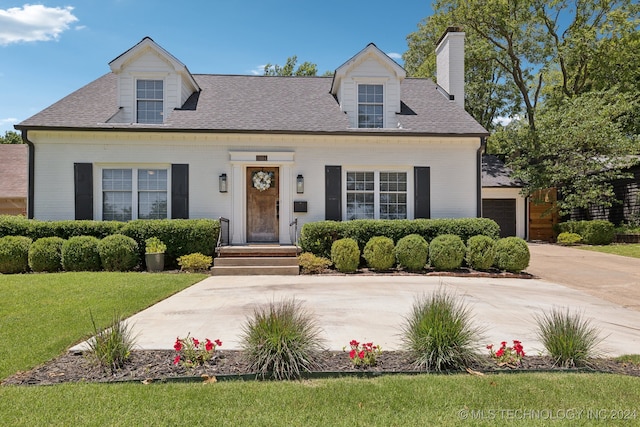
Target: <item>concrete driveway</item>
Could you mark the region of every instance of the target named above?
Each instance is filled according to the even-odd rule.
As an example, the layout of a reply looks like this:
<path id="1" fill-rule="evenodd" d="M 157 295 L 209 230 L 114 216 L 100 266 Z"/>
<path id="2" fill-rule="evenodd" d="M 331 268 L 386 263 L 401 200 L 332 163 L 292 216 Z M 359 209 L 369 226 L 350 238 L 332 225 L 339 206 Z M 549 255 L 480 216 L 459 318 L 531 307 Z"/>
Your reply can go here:
<path id="1" fill-rule="evenodd" d="M 398 350 L 404 348 L 399 334 L 405 318 L 410 312 L 415 298 L 441 288 L 455 293 L 474 312 L 476 324 L 486 330 L 479 347 L 483 352 L 486 344 L 519 339 L 529 354 L 536 354 L 543 350 L 536 336 L 535 316 L 554 307 L 566 307 L 583 312 L 600 329 L 605 340 L 601 349 L 604 354 L 612 356 L 640 352 L 639 269 L 636 260 L 547 245 L 531 244 L 532 262 L 529 271 L 542 279 L 470 278 L 410 276 L 367 276 L 363 275 L 331 276 L 249 276 L 237 277 L 213 276 L 132 317 L 130 321 L 139 335 L 138 344 L 143 349 L 171 349 L 176 337 L 184 337 L 188 333 L 197 338 L 219 339 L 223 341 L 222 349 L 240 349 L 243 323 L 257 305 L 292 297 L 302 302 L 317 318 L 328 348 L 339 351 L 352 340 L 371 341 L 382 346 L 383 350 Z"/>

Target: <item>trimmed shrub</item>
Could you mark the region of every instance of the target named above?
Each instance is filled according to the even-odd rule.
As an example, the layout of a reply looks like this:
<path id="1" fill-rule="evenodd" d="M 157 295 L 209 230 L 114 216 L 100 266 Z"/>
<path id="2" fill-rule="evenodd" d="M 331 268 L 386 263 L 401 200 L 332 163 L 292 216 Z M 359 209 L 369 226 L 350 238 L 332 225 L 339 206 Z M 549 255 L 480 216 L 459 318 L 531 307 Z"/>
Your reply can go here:
<path id="1" fill-rule="evenodd" d="M 369 268 L 380 271 L 388 270 L 395 265 L 394 246 L 393 240 L 387 237 L 381 236 L 377 236 L 370 239 L 365 246 L 363 254 Z"/>
<path id="2" fill-rule="evenodd" d="M 580 243 L 582 239 L 582 238 L 579 234 L 575 233 L 567 232 L 563 232 L 558 235 L 557 239 L 557 243 L 561 245 L 568 246 L 574 245 Z"/>
<path id="3" fill-rule="evenodd" d="M 28 259 L 29 249 L 32 242 L 30 238 L 22 236 L 7 236 L 0 238 L 0 273 L 5 274 L 9 274 L 22 273 L 28 271 Z"/>
<path id="4" fill-rule="evenodd" d="M 59 221 L 43 221 L 16 216 L 0 216 L 0 237 L 8 235 L 20 235 L 29 237 L 35 240 L 45 237 L 59 237 L 66 239 L 75 236 L 93 236 L 100 239 L 112 234 L 116 234 L 126 224 L 116 221 L 71 220 Z"/>
<path id="5" fill-rule="evenodd" d="M 567 232 L 579 234 L 582 238 L 582 242 L 589 245 L 607 245 L 613 242 L 615 235 L 615 227 L 611 222 L 604 220 L 593 220 L 589 221 L 569 221 L 555 225 L 555 228 L 558 233 Z"/>
<path id="6" fill-rule="evenodd" d="M 460 268 L 464 259 L 466 248 L 460 236 L 447 234 L 439 236 L 433 239 L 429 246 L 429 258 L 431 267 L 437 270 L 454 270 Z"/>
<path id="7" fill-rule="evenodd" d="M 134 239 L 120 234 L 115 234 L 104 238 L 99 242 L 98 247 L 103 269 L 109 271 L 129 271 L 134 269 L 139 263 L 139 250 L 138 245 Z"/>
<path id="8" fill-rule="evenodd" d="M 163 220 L 134 220 L 126 223 L 120 233 L 132 238 L 138 243 L 140 258 L 144 259 L 146 240 L 153 237 L 157 237 L 166 245 L 165 262 L 167 268 L 174 268 L 178 267 L 177 260 L 181 256 L 195 253 L 199 253 L 209 256 L 213 256 L 220 228 L 219 221 L 210 219 L 165 219 Z"/>
<path id="9" fill-rule="evenodd" d="M 421 236 L 416 234 L 411 234 L 400 239 L 394 249 L 394 254 L 399 266 L 410 271 L 418 271 L 423 269 L 427 262 L 429 250 L 429 246 L 425 239 Z"/>
<path id="10" fill-rule="evenodd" d="M 481 330 L 473 324 L 473 317 L 469 308 L 461 302 L 460 298 L 443 290 L 438 290 L 429 295 L 416 298 L 411 312 L 402 328 L 402 338 L 408 350 L 412 353 L 417 366 L 428 371 L 461 370 L 478 360 L 477 348 L 480 340 Z"/>
<path id="11" fill-rule="evenodd" d="M 317 274 L 322 272 L 326 269 L 332 264 L 331 261 L 325 258 L 317 256 L 309 252 L 305 252 L 298 256 L 299 265 L 301 268 L 303 274 Z"/>
<path id="12" fill-rule="evenodd" d="M 278 302 L 272 302 L 267 305 L 255 308 L 253 314 L 243 326 L 242 345 L 243 353 L 250 365 L 250 369 L 256 372 L 261 378 L 286 379 L 300 378 L 303 372 L 309 372 L 320 367 L 320 354 L 324 350 L 321 335 L 321 330 L 313 316 L 295 299 L 286 299 Z"/>
<path id="13" fill-rule="evenodd" d="M 28 260 L 29 266 L 33 272 L 56 272 L 62 270 L 62 248 L 64 241 L 64 239 L 57 237 L 45 237 L 39 239 L 32 243 L 29 249 Z"/>
<path id="14" fill-rule="evenodd" d="M 357 243 L 355 240 L 348 238 L 344 238 L 334 242 L 331 248 L 331 259 L 336 269 L 341 272 L 346 273 L 355 272 L 358 267 L 360 259 L 360 251 Z"/>
<path id="15" fill-rule="evenodd" d="M 180 266 L 182 271 L 193 272 L 204 271 L 208 270 L 212 263 L 213 258 L 200 253 L 191 253 L 193 254 L 184 255 L 178 258 L 178 263 Z"/>
<path id="16" fill-rule="evenodd" d="M 548 312 L 545 312 L 536 318 L 538 329 L 538 336 L 547 351 L 557 364 L 564 367 L 584 366 L 589 358 L 596 356 L 596 348 L 603 340 L 600 336 L 600 330 L 592 325 L 589 319 L 584 319 L 580 312 L 571 313 L 568 308 L 564 310 L 555 308 Z"/>
<path id="17" fill-rule="evenodd" d="M 62 264 L 65 271 L 101 271 L 101 263 L 100 254 L 98 250 L 99 239 L 92 236 L 74 236 L 63 243 L 62 250 Z"/>
<path id="18" fill-rule="evenodd" d="M 521 271 L 528 267 L 530 260 L 530 254 L 527 242 L 520 238 L 512 236 L 500 239 L 496 242 L 496 252 L 495 265 L 498 269 L 516 273 Z"/>
<path id="19" fill-rule="evenodd" d="M 379 236 L 385 236 L 397 242 L 402 238 L 411 234 L 417 234 L 423 237 L 427 242 L 442 234 L 456 234 L 465 242 L 474 235 L 485 235 L 494 239 L 499 239 L 499 226 L 495 221 L 485 218 L 463 218 L 461 219 L 426 219 L 404 220 L 362 220 L 340 221 L 323 221 L 304 224 L 301 231 L 300 244 L 303 250 L 320 256 L 329 257 L 332 243 L 342 238 L 349 237 L 355 239 L 361 251 L 372 237 Z"/>
<path id="20" fill-rule="evenodd" d="M 495 258 L 495 241 L 487 236 L 478 235 L 470 238 L 467 243 L 466 263 L 470 267 L 476 270 L 487 270 L 493 266 Z"/>

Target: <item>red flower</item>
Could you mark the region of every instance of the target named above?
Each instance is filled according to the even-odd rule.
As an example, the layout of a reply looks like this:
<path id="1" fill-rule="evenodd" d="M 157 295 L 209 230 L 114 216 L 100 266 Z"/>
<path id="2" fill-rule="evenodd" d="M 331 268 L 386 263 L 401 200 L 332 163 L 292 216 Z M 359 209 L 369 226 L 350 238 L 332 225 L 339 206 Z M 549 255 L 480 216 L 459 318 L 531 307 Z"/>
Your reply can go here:
<path id="1" fill-rule="evenodd" d="M 491 345 L 487 345 L 486 347 L 488 350 L 492 350 L 493 346 L 493 344 L 489 344 Z"/>
<path id="2" fill-rule="evenodd" d="M 354 359 L 356 355 L 356 350 L 354 349 L 352 349 L 349 354 L 350 359 Z"/>
<path id="3" fill-rule="evenodd" d="M 174 365 L 176 365 L 180 362 L 180 358 L 181 359 L 179 355 L 177 356 L 176 356 L 173 362 Z"/>
<path id="4" fill-rule="evenodd" d="M 214 344 L 208 339 L 206 339 L 205 347 L 206 351 L 212 351 L 214 348 Z"/>
<path id="5" fill-rule="evenodd" d="M 360 351 L 360 354 L 359 352 L 358 356 L 360 359 L 364 359 L 365 355 L 365 352 L 364 351 Z"/>
<path id="6" fill-rule="evenodd" d="M 497 358 L 498 357 L 502 357 L 504 354 L 504 348 L 499 349 L 496 353 Z"/>
<path id="7" fill-rule="evenodd" d="M 502 341 L 504 342 L 501 342 L 501 347 L 506 347 L 506 343 L 507 345 L 506 341 Z"/>
<path id="8" fill-rule="evenodd" d="M 182 342 L 178 337 L 174 345 L 174 349 L 179 352 L 180 351 L 182 350 Z"/>
<path id="9" fill-rule="evenodd" d="M 198 347 L 199 345 L 199 340 L 198 340 L 194 338 L 192 338 L 193 343 L 195 347 Z"/>
<path id="10" fill-rule="evenodd" d="M 357 340 L 353 340 L 350 342 L 350 346 L 353 347 L 357 347 L 359 346 L 359 342 L 355 341 Z"/>
<path id="11" fill-rule="evenodd" d="M 217 339 L 213 342 L 217 345 L 215 346 L 222 346 L 222 342 L 218 339 Z"/>

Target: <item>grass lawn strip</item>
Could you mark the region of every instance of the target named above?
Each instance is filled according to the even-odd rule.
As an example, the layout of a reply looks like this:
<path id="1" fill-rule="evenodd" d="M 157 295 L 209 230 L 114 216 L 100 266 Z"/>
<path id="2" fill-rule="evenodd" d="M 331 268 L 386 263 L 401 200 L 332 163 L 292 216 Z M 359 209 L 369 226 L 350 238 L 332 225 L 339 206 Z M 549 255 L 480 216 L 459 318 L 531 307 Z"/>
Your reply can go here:
<path id="1" fill-rule="evenodd" d="M 37 387 L 0 387 L 0 410 L 7 425 L 199 425 L 203 424 L 257 426 L 283 425 L 336 426 L 377 425 L 546 425 L 558 423 L 576 425 L 602 425 L 603 421 L 627 417 L 617 422 L 629 425 L 637 424 L 640 398 L 640 378 L 601 374 L 524 374 L 488 376 L 450 375 L 391 376 L 367 380 L 350 378 L 308 381 L 260 382 L 231 382 L 204 384 L 73 384 Z"/>
<path id="2" fill-rule="evenodd" d="M 87 338 L 92 330 L 90 311 L 94 317 L 98 327 L 107 327 L 116 312 L 128 317 L 203 279 L 206 275 L 192 274 L 158 274 L 90 272 L 75 273 L 0 275 L 0 344 L 0 380 L 20 370 L 27 370 L 58 356 L 70 346 Z"/>
<path id="3" fill-rule="evenodd" d="M 583 245 L 575 246 L 580 249 L 594 251 L 611 254 L 625 256 L 629 257 L 640 258 L 640 244 L 612 244 L 608 245 L 594 245 L 596 246 Z"/>

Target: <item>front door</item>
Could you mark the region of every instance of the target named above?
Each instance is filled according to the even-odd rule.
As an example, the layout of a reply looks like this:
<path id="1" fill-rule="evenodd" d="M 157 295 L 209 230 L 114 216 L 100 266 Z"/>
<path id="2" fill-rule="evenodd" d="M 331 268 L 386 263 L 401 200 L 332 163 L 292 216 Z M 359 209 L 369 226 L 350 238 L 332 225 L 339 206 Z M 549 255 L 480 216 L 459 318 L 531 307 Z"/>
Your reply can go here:
<path id="1" fill-rule="evenodd" d="M 279 241 L 279 169 L 276 167 L 249 167 L 246 172 L 247 192 L 247 243 L 274 243 Z"/>

